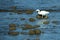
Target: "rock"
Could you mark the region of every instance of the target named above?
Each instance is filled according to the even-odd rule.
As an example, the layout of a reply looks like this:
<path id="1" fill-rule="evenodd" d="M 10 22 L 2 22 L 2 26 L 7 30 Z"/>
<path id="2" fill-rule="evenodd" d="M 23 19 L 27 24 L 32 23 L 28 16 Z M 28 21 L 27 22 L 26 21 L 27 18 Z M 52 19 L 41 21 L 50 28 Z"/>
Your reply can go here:
<path id="1" fill-rule="evenodd" d="M 17 14 L 22 14 L 24 12 L 17 12 Z"/>
<path id="2" fill-rule="evenodd" d="M 16 30 L 16 27 L 9 27 L 9 29 L 10 31 L 15 30 Z"/>
<path id="3" fill-rule="evenodd" d="M 16 27 L 16 24 L 9 24 L 9 27 Z"/>
<path id="4" fill-rule="evenodd" d="M 28 14 L 32 14 L 34 10 L 26 10 L 25 13 Z"/>
<path id="5" fill-rule="evenodd" d="M 35 34 L 34 30 L 30 30 L 29 33 L 29 35 L 34 35 Z"/>
<path id="6" fill-rule="evenodd" d="M 36 15 L 37 20 L 38 19 L 41 19 L 42 17 L 42 15 L 38 15 L 40 14 Z"/>
<path id="7" fill-rule="evenodd" d="M 14 24 L 10 24 L 9 26 L 9 30 L 12 31 L 12 30 L 16 30 L 16 25 Z"/>
<path id="8" fill-rule="evenodd" d="M 24 30 L 33 28 L 32 27 L 32 25 L 28 24 L 23 25 L 26 27 L 21 28 Z"/>
<path id="9" fill-rule="evenodd" d="M 22 27 L 23 30 L 32 29 L 40 27 L 40 25 L 37 25 L 33 26 L 29 24 L 25 24 L 24 26 L 26 27 Z"/>
<path id="10" fill-rule="evenodd" d="M 33 18 L 29 18 L 30 23 L 31 22 L 34 22 L 36 20 Z"/>
<path id="11" fill-rule="evenodd" d="M 36 38 L 35 40 L 40 40 L 40 38 Z"/>
<path id="12" fill-rule="evenodd" d="M 34 28 L 36 28 L 40 27 L 40 25 L 34 25 Z"/>
<path id="13" fill-rule="evenodd" d="M 46 19 L 49 17 L 45 15 L 45 16 L 42 17 Z"/>
<path id="14" fill-rule="evenodd" d="M 19 35 L 19 32 L 8 32 L 8 35 L 16 36 Z"/>
<path id="15" fill-rule="evenodd" d="M 25 20 L 25 18 L 21 18 L 21 20 Z"/>
<path id="16" fill-rule="evenodd" d="M 30 30 L 29 33 L 31 35 L 40 35 L 41 33 L 41 31 L 39 30 Z"/>
<path id="17" fill-rule="evenodd" d="M 44 21 L 43 24 L 49 24 L 49 21 Z"/>
<path id="18" fill-rule="evenodd" d="M 60 21 L 52 21 L 53 24 L 60 24 Z"/>
<path id="19" fill-rule="evenodd" d="M 41 33 L 41 31 L 39 30 L 34 30 L 36 35 L 42 34 Z"/>

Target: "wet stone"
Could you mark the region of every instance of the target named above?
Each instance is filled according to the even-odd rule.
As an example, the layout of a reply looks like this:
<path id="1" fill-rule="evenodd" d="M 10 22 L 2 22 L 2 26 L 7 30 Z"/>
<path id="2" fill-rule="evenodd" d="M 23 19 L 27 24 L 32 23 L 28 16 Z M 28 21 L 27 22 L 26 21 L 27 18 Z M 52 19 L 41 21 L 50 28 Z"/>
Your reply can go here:
<path id="1" fill-rule="evenodd" d="M 49 21 L 44 21 L 43 24 L 49 24 Z"/>
<path id="2" fill-rule="evenodd" d="M 31 22 L 34 22 L 36 20 L 33 18 L 29 18 L 30 23 Z"/>
<path id="3" fill-rule="evenodd" d="M 16 36 L 19 35 L 19 32 L 8 32 L 8 35 Z"/>
<path id="4" fill-rule="evenodd" d="M 32 14 L 34 10 L 26 10 L 25 13 L 28 14 Z"/>

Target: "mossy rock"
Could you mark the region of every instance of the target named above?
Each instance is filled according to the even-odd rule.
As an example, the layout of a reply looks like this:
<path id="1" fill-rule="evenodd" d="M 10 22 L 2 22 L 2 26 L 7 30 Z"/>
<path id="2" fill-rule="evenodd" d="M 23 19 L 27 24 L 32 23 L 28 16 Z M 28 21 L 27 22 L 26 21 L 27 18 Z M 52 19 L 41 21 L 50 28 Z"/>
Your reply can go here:
<path id="1" fill-rule="evenodd" d="M 34 10 L 26 10 L 25 13 L 28 14 L 32 14 Z"/>
<path id="2" fill-rule="evenodd" d="M 43 24 L 49 24 L 49 21 L 44 21 Z"/>
<path id="3" fill-rule="evenodd" d="M 19 32 L 8 32 L 8 35 L 16 36 L 19 35 Z"/>
<path id="4" fill-rule="evenodd" d="M 29 18 L 30 23 L 31 22 L 34 22 L 36 20 L 33 18 Z"/>

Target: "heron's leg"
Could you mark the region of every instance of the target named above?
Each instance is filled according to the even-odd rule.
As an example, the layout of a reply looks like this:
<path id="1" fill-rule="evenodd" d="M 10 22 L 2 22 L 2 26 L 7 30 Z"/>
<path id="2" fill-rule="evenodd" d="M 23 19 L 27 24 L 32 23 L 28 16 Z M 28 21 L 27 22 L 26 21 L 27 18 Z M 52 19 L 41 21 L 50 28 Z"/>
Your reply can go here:
<path id="1" fill-rule="evenodd" d="M 42 17 L 43 19 L 43 14 Z"/>

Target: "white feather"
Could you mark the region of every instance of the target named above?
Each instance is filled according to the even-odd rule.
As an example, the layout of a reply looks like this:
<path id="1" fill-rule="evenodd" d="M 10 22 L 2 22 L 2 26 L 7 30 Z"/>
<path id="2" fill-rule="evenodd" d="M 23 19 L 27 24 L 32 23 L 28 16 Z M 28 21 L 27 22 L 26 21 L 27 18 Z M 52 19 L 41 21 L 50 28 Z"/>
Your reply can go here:
<path id="1" fill-rule="evenodd" d="M 38 11 L 38 14 L 45 15 L 49 14 L 49 12 L 47 11 L 40 11 L 39 9 L 35 10 Z"/>

